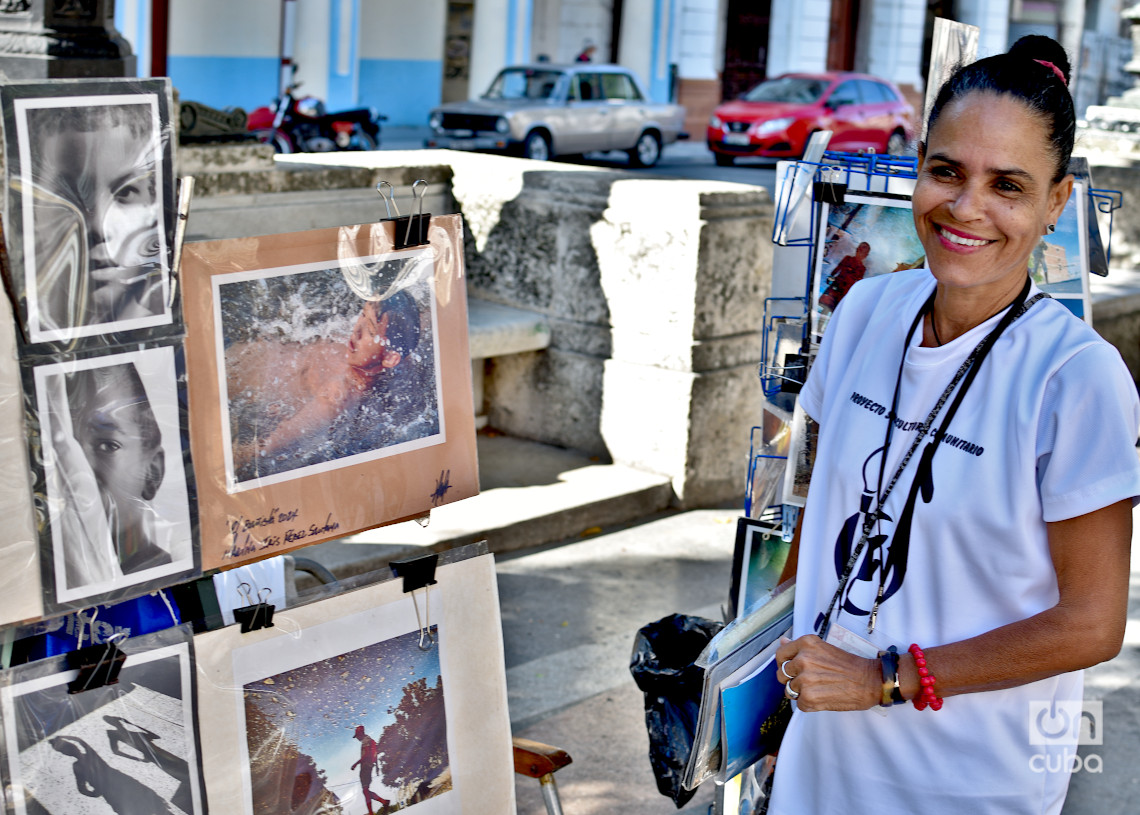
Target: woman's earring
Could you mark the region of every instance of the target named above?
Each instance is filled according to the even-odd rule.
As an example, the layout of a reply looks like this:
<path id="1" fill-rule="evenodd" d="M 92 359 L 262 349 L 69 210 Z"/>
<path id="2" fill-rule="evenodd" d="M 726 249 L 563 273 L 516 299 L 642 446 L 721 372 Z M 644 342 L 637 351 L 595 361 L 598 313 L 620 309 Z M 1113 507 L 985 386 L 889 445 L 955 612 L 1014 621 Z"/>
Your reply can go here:
<path id="1" fill-rule="evenodd" d="M 1055 233 L 1056 229 L 1056 225 L 1052 223 L 1051 223 L 1047 225 L 1047 231 L 1050 235 L 1051 234 Z"/>

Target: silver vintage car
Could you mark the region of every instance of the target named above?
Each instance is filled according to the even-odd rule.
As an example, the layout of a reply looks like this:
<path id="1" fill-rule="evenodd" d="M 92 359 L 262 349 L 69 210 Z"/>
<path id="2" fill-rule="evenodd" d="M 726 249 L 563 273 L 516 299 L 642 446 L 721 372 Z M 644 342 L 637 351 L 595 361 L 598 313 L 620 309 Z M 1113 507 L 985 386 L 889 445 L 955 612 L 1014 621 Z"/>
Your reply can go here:
<path id="1" fill-rule="evenodd" d="M 650 102 L 633 74 L 619 66 L 584 63 L 561 65 L 539 63 L 503 68 L 481 99 L 442 105 L 430 114 L 431 134 L 425 144 L 429 147 L 514 153 L 531 159 L 546 160 L 556 156 L 615 150 L 627 151 L 633 167 L 651 167 L 657 163 L 663 146 L 688 135 L 682 133 L 685 111 L 680 105 Z"/>

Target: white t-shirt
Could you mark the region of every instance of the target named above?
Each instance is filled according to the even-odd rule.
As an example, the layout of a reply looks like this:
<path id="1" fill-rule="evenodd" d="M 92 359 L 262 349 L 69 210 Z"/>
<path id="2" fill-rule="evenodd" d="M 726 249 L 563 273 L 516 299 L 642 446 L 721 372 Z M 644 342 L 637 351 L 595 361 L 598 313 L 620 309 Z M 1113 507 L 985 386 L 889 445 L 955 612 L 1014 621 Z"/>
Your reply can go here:
<path id="1" fill-rule="evenodd" d="M 891 553 L 893 523 L 882 523 L 885 545 L 867 548 L 853 572 L 848 605 L 832 619 L 881 650 L 895 644 L 902 653 L 914 642 L 925 648 L 967 639 L 1051 608 L 1059 597 L 1045 523 L 1075 517 L 1140 494 L 1140 464 L 1135 450 L 1140 414 L 1135 386 L 1117 351 L 1054 300 L 1038 301 L 1003 333 L 980 369 L 933 460 L 933 494 L 917 500 L 908 554 Z M 941 711 L 918 711 L 909 703 L 884 711 L 795 713 L 779 752 L 771 813 L 775 815 L 849 815 L 921 812 L 925 815 L 995 815 L 1060 813 L 1069 778 L 1068 772 L 1049 772 L 1074 752 L 1072 737 L 1041 745 L 1032 720 L 1041 705 L 1082 699 L 1082 671 L 1005 690 L 949 697 Z M 935 285 L 927 269 L 870 278 L 855 285 L 836 310 L 800 399 L 805 412 L 820 423 L 819 445 L 801 533 L 794 625 L 795 637 L 813 633 L 837 588 L 840 573 L 862 528 L 861 498 L 876 495 L 885 432 L 907 331 Z M 940 348 L 921 348 L 921 326 L 906 354 L 897 419 L 882 482 L 885 489 L 916 433 L 962 362 L 1002 318 L 1002 313 Z M 920 454 L 933 430 L 915 454 L 886 502 L 885 513 L 897 521 L 913 481 Z M 875 632 L 867 634 L 868 614 L 881 581 L 875 563 L 888 562 L 887 596 L 880 606 Z M 1049 718 L 1045 738 L 1057 725 Z"/>

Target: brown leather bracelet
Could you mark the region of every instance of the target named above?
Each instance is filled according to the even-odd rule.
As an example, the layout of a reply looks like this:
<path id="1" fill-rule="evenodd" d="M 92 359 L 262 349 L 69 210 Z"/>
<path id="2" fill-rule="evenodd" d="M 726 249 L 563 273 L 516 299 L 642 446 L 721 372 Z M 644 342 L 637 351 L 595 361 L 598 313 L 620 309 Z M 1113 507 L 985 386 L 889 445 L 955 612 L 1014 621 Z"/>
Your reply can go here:
<path id="1" fill-rule="evenodd" d="M 882 685 L 880 707 L 889 707 L 905 702 L 900 689 L 898 668 L 900 656 L 896 646 L 891 645 L 889 649 L 878 653 L 882 667 Z"/>

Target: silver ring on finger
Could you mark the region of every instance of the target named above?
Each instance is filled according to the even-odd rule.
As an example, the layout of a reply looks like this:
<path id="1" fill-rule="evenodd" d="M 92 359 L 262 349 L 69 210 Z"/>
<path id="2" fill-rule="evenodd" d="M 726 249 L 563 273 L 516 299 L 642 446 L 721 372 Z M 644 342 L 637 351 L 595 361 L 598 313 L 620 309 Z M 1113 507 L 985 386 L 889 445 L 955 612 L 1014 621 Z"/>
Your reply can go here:
<path id="1" fill-rule="evenodd" d="M 795 675 L 791 675 L 787 670 L 787 666 L 791 659 L 787 659 L 781 663 L 780 670 L 789 681 L 793 679 Z"/>
<path id="2" fill-rule="evenodd" d="M 785 693 L 788 698 L 792 700 L 797 700 L 801 693 L 792 688 L 789 681 L 785 686 Z"/>

